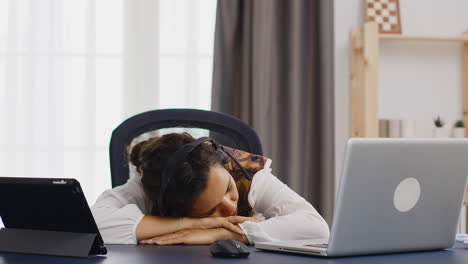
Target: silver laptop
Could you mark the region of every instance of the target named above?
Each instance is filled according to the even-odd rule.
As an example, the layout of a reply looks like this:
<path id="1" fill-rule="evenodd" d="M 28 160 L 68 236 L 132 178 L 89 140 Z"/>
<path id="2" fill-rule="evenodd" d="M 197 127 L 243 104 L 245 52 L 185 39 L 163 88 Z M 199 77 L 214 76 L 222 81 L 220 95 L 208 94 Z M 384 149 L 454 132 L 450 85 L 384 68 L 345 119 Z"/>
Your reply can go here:
<path id="1" fill-rule="evenodd" d="M 342 176 L 337 196 L 329 241 L 318 240 L 284 241 L 256 243 L 255 247 L 259 249 L 335 257 L 340 256 L 362 255 L 443 249 L 451 247 L 454 243 L 457 224 L 463 200 L 468 172 L 468 139 L 373 139 L 355 138 L 348 141 Z"/>

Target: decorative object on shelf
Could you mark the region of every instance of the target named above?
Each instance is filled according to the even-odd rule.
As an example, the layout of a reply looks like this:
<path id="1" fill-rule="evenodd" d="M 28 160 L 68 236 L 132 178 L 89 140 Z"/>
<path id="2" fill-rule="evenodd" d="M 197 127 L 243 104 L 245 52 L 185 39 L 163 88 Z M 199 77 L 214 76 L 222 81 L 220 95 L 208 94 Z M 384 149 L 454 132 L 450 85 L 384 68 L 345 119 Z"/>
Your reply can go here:
<path id="1" fill-rule="evenodd" d="M 457 138 L 464 138 L 465 136 L 465 129 L 463 120 L 457 120 L 454 125 L 452 132 L 452 137 Z"/>
<path id="2" fill-rule="evenodd" d="M 433 134 L 432 134 L 434 138 L 441 138 L 446 137 L 445 132 L 445 131 L 443 128 L 445 123 L 443 119 L 439 116 L 436 116 L 438 117 L 434 119 L 434 123 Z"/>
<path id="3" fill-rule="evenodd" d="M 379 33 L 384 33 L 401 34 L 402 28 L 400 19 L 399 0 L 364 0 L 366 18 L 365 18 L 367 22 L 377 22 L 379 29 Z"/>

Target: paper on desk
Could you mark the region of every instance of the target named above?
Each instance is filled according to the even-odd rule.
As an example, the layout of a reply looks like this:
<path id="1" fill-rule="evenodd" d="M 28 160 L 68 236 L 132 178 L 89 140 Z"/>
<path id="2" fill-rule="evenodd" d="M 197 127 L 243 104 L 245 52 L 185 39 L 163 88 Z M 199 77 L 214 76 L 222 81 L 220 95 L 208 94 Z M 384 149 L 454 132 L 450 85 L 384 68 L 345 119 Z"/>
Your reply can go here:
<path id="1" fill-rule="evenodd" d="M 466 243 L 468 244 L 468 234 L 456 234 L 456 241 Z"/>

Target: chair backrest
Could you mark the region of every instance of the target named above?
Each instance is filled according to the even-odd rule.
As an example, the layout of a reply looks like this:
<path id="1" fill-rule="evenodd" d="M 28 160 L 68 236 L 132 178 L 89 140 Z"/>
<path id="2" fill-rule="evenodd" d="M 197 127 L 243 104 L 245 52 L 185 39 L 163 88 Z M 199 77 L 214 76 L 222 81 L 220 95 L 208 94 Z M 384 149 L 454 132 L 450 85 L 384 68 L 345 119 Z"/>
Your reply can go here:
<path id="1" fill-rule="evenodd" d="M 127 146 L 129 146 L 134 138 L 147 132 L 165 128 L 181 127 L 198 128 L 210 130 L 210 136 L 219 142 L 220 144 L 250 152 L 259 155 L 263 155 L 262 147 L 258 136 L 252 128 L 242 121 L 234 117 L 221 113 L 210 111 L 191 109 L 163 109 L 141 113 L 127 119 L 114 129 L 111 137 L 110 146 L 110 163 L 112 183 L 112 188 L 124 184 L 129 178 L 129 170 L 127 156 Z"/>

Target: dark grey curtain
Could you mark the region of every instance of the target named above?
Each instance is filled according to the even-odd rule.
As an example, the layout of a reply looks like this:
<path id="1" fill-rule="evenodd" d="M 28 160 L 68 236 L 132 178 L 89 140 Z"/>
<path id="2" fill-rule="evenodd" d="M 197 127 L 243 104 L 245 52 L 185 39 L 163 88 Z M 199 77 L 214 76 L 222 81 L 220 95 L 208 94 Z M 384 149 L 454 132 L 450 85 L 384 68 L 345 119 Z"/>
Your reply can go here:
<path id="1" fill-rule="evenodd" d="M 231 114 L 247 122 L 258 132 L 264 148 L 264 154 L 273 160 L 273 173 L 297 192 L 313 204 L 330 224 L 334 199 L 334 170 L 333 151 L 334 147 L 333 112 L 333 1 L 295 0 L 218 0 L 214 57 L 214 67 L 212 105 L 213 110 Z"/>

